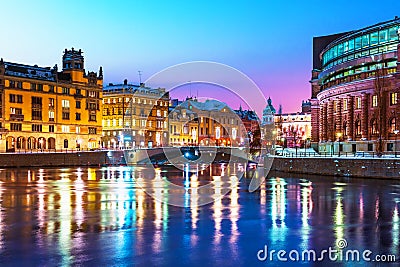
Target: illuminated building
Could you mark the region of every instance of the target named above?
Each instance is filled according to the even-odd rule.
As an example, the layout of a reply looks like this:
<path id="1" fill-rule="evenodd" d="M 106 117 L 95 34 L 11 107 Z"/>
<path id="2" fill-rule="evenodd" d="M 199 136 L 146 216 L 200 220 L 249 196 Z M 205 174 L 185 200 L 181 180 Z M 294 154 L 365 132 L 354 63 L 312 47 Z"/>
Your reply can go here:
<path id="1" fill-rule="evenodd" d="M 201 102 L 196 99 L 189 99 L 180 105 L 186 109 L 197 114 L 199 122 L 198 123 L 198 143 L 202 145 L 233 146 L 237 146 L 242 143 L 245 136 L 245 129 L 240 118 L 227 104 L 216 100 L 206 100 L 205 102 Z"/>
<path id="2" fill-rule="evenodd" d="M 101 132 L 101 105 L 103 76 L 101 66 L 99 73 L 85 71 L 83 52 L 72 49 L 70 50 L 65 49 L 62 60 L 63 64 L 62 71 L 58 71 L 57 64 L 53 68 L 47 67 L 41 67 L 3 61 L 0 61 L 0 132 L 2 137 L 0 141 L 0 150 L 9 152 L 20 151 L 73 149 L 90 149 L 97 148 L 100 142 Z"/>
<path id="3" fill-rule="evenodd" d="M 255 111 L 247 110 L 243 110 L 241 106 L 240 106 L 239 110 L 234 110 L 241 120 L 242 123 L 245 129 L 245 131 L 244 136 L 248 136 L 249 140 L 249 142 L 252 142 L 254 138 L 261 138 L 260 127 L 260 121 Z"/>
<path id="4" fill-rule="evenodd" d="M 378 140 L 382 140 L 382 151 L 389 151 L 400 150 L 400 146 L 396 148 L 397 133 L 400 129 L 399 112 L 400 64 L 398 59 L 400 54 L 399 35 L 400 19 L 397 17 L 393 20 L 380 23 L 358 30 L 321 37 L 315 37 L 313 41 L 313 57 L 311 109 L 312 117 L 312 142 L 318 142 L 320 151 L 335 152 L 377 151 Z"/>
<path id="5" fill-rule="evenodd" d="M 129 84 L 126 79 L 123 84 L 110 84 L 103 89 L 103 130 L 102 145 L 106 148 L 125 148 L 125 149 L 137 147 L 155 147 L 168 145 L 168 117 L 169 95 L 163 88 L 159 88 L 155 89 L 147 87 L 143 84 L 137 85 Z"/>
<path id="6" fill-rule="evenodd" d="M 295 143 L 297 147 L 302 147 L 305 143 L 308 147 L 311 139 L 311 102 L 303 101 L 302 104 L 302 108 L 301 112 L 289 113 L 283 113 L 279 110 L 278 114 L 275 114 L 274 118 L 276 130 L 276 139 L 278 144 L 287 147 L 295 147 Z"/>
<path id="7" fill-rule="evenodd" d="M 171 103 L 169 115 L 169 144 L 173 146 L 194 145 L 198 145 L 198 129 L 199 123 L 198 119 L 197 114 L 192 111 L 181 106 L 182 102 L 174 99 Z"/>

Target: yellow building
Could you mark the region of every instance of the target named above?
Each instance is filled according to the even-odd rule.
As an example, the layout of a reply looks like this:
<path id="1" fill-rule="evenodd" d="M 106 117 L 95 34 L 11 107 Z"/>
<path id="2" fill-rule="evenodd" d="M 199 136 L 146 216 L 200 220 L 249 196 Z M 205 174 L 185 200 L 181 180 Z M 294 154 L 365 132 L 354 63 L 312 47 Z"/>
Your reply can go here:
<path id="1" fill-rule="evenodd" d="M 170 132 L 169 138 L 170 138 L 169 142 L 171 146 L 177 146 L 198 145 L 198 127 L 199 123 L 198 118 L 196 113 L 179 105 L 174 106 L 169 113 L 169 134 Z"/>
<path id="2" fill-rule="evenodd" d="M 0 151 L 17 152 L 40 150 L 45 151 L 49 150 L 76 149 L 84 150 L 96 148 L 100 145 L 101 132 L 102 84 L 103 80 L 101 67 L 98 75 L 94 72 L 86 72 L 84 68 L 84 58 L 81 50 L 65 49 L 62 60 L 63 64 L 62 72 L 58 71 L 57 64 L 52 68 L 26 65 L 0 60 L 0 132 L 1 136 L 0 145 Z"/>
<path id="3" fill-rule="evenodd" d="M 126 79 L 123 84 L 110 84 L 104 87 L 103 112 L 103 129 L 102 146 L 106 148 L 119 149 L 126 149 L 138 147 L 155 147 L 168 145 L 168 117 L 169 95 L 164 88 L 152 88 L 146 87 L 143 83 L 139 85 L 128 84 Z"/>

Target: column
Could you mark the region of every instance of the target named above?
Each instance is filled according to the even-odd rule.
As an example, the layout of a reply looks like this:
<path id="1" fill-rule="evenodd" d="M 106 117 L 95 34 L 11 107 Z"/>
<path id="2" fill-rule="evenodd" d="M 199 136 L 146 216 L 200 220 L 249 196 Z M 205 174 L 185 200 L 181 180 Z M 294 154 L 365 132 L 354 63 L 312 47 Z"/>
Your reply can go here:
<path id="1" fill-rule="evenodd" d="M 333 141 L 335 140 L 334 125 L 335 121 L 334 120 L 334 102 L 333 100 L 329 100 L 327 110 L 327 140 Z"/>
<path id="2" fill-rule="evenodd" d="M 369 122 L 368 111 L 368 106 L 369 94 L 363 93 L 361 97 L 361 105 L 362 111 L 361 115 L 362 133 L 362 138 L 368 139 L 368 126 Z"/>
<path id="3" fill-rule="evenodd" d="M 353 96 L 349 96 L 348 99 L 348 126 L 347 126 L 349 130 L 348 131 L 348 136 L 350 140 L 354 140 L 355 139 L 354 130 L 354 98 Z"/>

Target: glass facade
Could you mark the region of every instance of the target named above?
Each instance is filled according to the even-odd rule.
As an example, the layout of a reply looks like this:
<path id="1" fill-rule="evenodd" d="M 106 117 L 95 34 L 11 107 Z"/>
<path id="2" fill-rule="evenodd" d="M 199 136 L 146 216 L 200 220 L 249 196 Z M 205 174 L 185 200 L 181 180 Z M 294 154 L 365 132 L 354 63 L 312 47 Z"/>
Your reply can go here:
<path id="1" fill-rule="evenodd" d="M 355 34 L 348 38 L 344 38 L 341 42 L 335 44 L 326 50 L 322 55 L 323 68 L 326 69 L 344 62 L 362 57 L 385 52 L 395 51 L 397 48 L 398 39 L 397 30 L 399 29 L 399 25 L 391 25 L 384 28 L 363 34 L 360 31 L 359 36 Z"/>

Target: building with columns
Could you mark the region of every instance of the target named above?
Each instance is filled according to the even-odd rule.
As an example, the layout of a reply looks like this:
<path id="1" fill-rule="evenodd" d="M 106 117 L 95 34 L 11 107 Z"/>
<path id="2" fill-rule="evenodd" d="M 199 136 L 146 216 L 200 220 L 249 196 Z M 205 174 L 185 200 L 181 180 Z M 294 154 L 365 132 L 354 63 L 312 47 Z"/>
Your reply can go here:
<path id="1" fill-rule="evenodd" d="M 378 151 L 378 145 L 383 152 L 400 151 L 400 144 L 396 144 L 400 127 L 399 89 L 400 85 L 400 64 L 399 60 L 400 52 L 399 33 L 400 20 L 397 16 L 395 19 L 380 23 L 362 29 L 326 36 L 313 38 L 313 66 L 311 84 L 311 120 L 312 125 L 311 140 L 316 147 L 317 143 L 320 152 L 338 153 L 338 151 L 348 152 L 365 151 Z"/>

